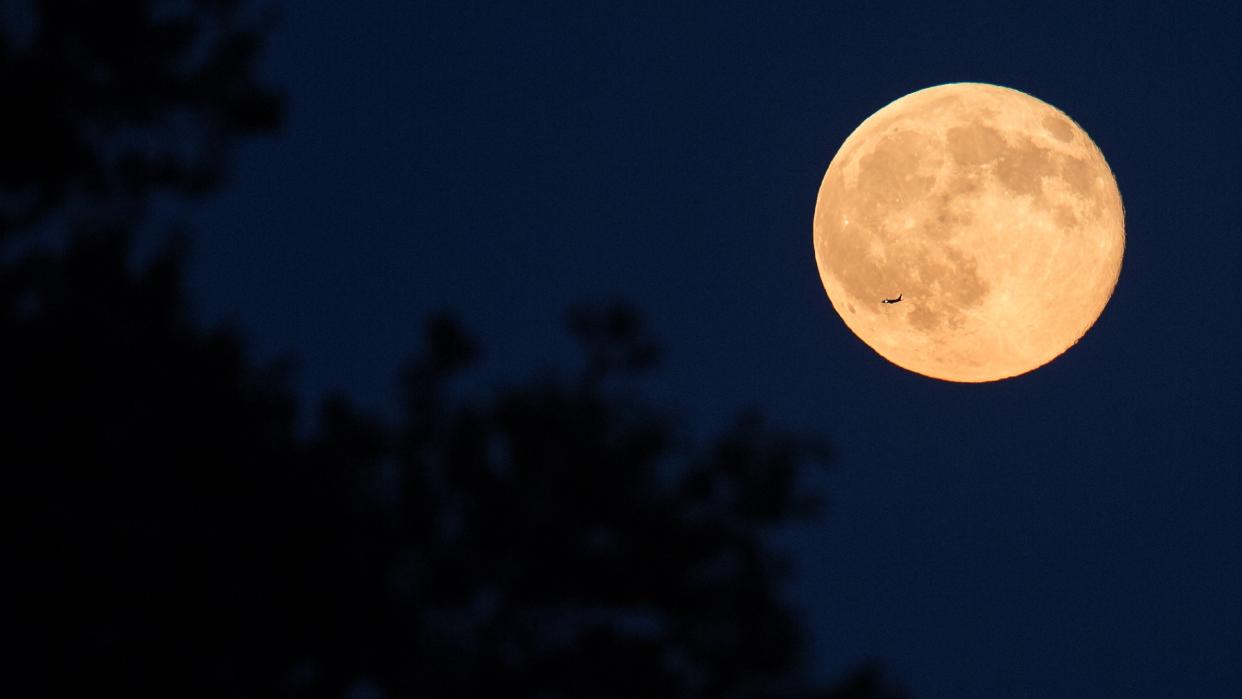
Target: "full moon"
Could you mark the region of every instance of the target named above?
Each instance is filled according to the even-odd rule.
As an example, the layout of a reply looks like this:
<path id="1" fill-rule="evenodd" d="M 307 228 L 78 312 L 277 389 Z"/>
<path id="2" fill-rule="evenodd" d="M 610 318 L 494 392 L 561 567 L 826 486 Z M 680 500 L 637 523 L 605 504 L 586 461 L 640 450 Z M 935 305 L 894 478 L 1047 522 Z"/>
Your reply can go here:
<path id="1" fill-rule="evenodd" d="M 1023 92 L 990 84 L 956 83 L 927 88 L 895 100 L 865 120 L 847 138 L 830 163 L 819 190 L 813 224 L 815 255 L 821 279 L 835 310 L 858 337 L 887 360 L 913 372 L 952 382 L 987 382 L 1023 374 L 1050 362 L 1078 341 L 1095 322 L 1110 298 L 1119 276 L 1125 243 L 1123 205 L 1113 174 L 1098 148 L 1081 127 L 1058 109 Z"/>

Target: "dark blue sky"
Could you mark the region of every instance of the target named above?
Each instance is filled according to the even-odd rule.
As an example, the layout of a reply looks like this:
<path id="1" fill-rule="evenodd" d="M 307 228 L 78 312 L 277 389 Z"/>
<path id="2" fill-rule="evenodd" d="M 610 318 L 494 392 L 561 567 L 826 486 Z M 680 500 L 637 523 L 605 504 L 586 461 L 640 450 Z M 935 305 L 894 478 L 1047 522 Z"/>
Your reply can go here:
<path id="1" fill-rule="evenodd" d="M 652 393 L 714 428 L 740 407 L 756 406 L 778 423 L 823 434 L 839 449 L 835 471 L 822 478 L 833 507 L 821 524 L 788 536 L 799 570 L 790 592 L 813 635 L 811 667 L 831 677 L 862 657 L 878 657 L 920 697 L 1242 696 L 1242 432 L 1239 302 L 1242 130 L 1242 12 L 1232 3 L 1118 3 L 716 4 L 678 9 L 580 3 L 517 5 L 299 2 L 287 8 L 267 50 L 266 75 L 289 95 L 289 120 L 278 138 L 244 148 L 229 189 L 194 209 L 193 296 L 204 320 L 237 322 L 262 358 L 293 352 L 301 361 L 299 385 L 309 398 L 338 386 L 376 412 L 393 410 L 395 372 L 416 345 L 426 312 L 455 309 L 484 342 L 490 375 L 516 377 L 574 356 L 560 323 L 568 304 L 619 299 L 640 307 L 668 352 Z M 1090 133 L 1114 169 L 1127 211 L 1127 248 L 1117 292 L 1094 329 L 1066 355 L 1032 374 L 993 385 L 956 385 L 909 374 L 872 353 L 838 320 L 819 282 L 811 245 L 811 220 L 819 180 L 840 143 L 858 123 L 885 104 L 916 89 L 951 81 L 987 81 L 1026 91 L 1064 110 Z"/>

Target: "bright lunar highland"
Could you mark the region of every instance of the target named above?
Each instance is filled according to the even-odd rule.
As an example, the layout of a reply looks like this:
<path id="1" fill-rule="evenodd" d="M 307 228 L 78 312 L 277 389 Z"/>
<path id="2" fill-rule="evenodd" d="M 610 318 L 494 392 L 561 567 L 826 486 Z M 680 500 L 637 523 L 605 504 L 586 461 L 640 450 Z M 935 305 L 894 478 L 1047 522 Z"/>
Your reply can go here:
<path id="1" fill-rule="evenodd" d="M 988 84 L 958 83 L 928 88 L 900 98 L 866 119 L 844 142 L 830 164 L 819 191 L 814 220 L 814 247 L 820 275 L 834 308 L 858 337 L 890 362 L 923 375 L 951 381 L 982 382 L 1016 376 L 1046 364 L 1077 342 L 1099 317 L 1118 280 L 1125 243 L 1123 206 L 1115 180 L 1101 152 L 1080 126 L 1056 108 L 1019 91 Z"/>

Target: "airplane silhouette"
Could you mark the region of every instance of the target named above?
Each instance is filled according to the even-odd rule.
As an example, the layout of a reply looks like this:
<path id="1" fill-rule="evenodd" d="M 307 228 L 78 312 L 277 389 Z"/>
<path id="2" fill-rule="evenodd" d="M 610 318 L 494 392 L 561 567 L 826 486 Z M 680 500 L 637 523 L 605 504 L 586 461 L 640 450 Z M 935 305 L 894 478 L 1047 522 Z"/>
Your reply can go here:
<path id="1" fill-rule="evenodd" d="M 898 297 L 890 299 L 884 299 L 880 302 L 883 304 L 894 304 L 900 302 L 902 299 L 902 294 L 899 294 Z"/>

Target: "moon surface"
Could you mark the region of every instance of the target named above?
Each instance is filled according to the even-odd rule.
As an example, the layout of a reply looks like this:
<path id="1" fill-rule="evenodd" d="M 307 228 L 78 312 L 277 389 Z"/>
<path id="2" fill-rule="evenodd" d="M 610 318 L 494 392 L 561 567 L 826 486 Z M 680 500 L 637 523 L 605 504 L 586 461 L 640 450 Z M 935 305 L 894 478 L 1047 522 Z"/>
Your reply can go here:
<path id="1" fill-rule="evenodd" d="M 990 84 L 956 83 L 927 88 L 898 99 L 869 117 L 847 138 L 831 162 L 820 187 L 814 217 L 814 248 L 821 279 L 836 311 L 855 334 L 883 357 L 908 370 L 947 381 L 986 382 L 1019 375 L 1044 365 L 1076 343 L 1095 322 L 1111 296 L 1119 276 L 1125 243 L 1123 204 L 1113 175 L 1098 147 L 1065 113 L 1023 92 Z M 899 303 L 880 303 L 900 295 Z"/>

